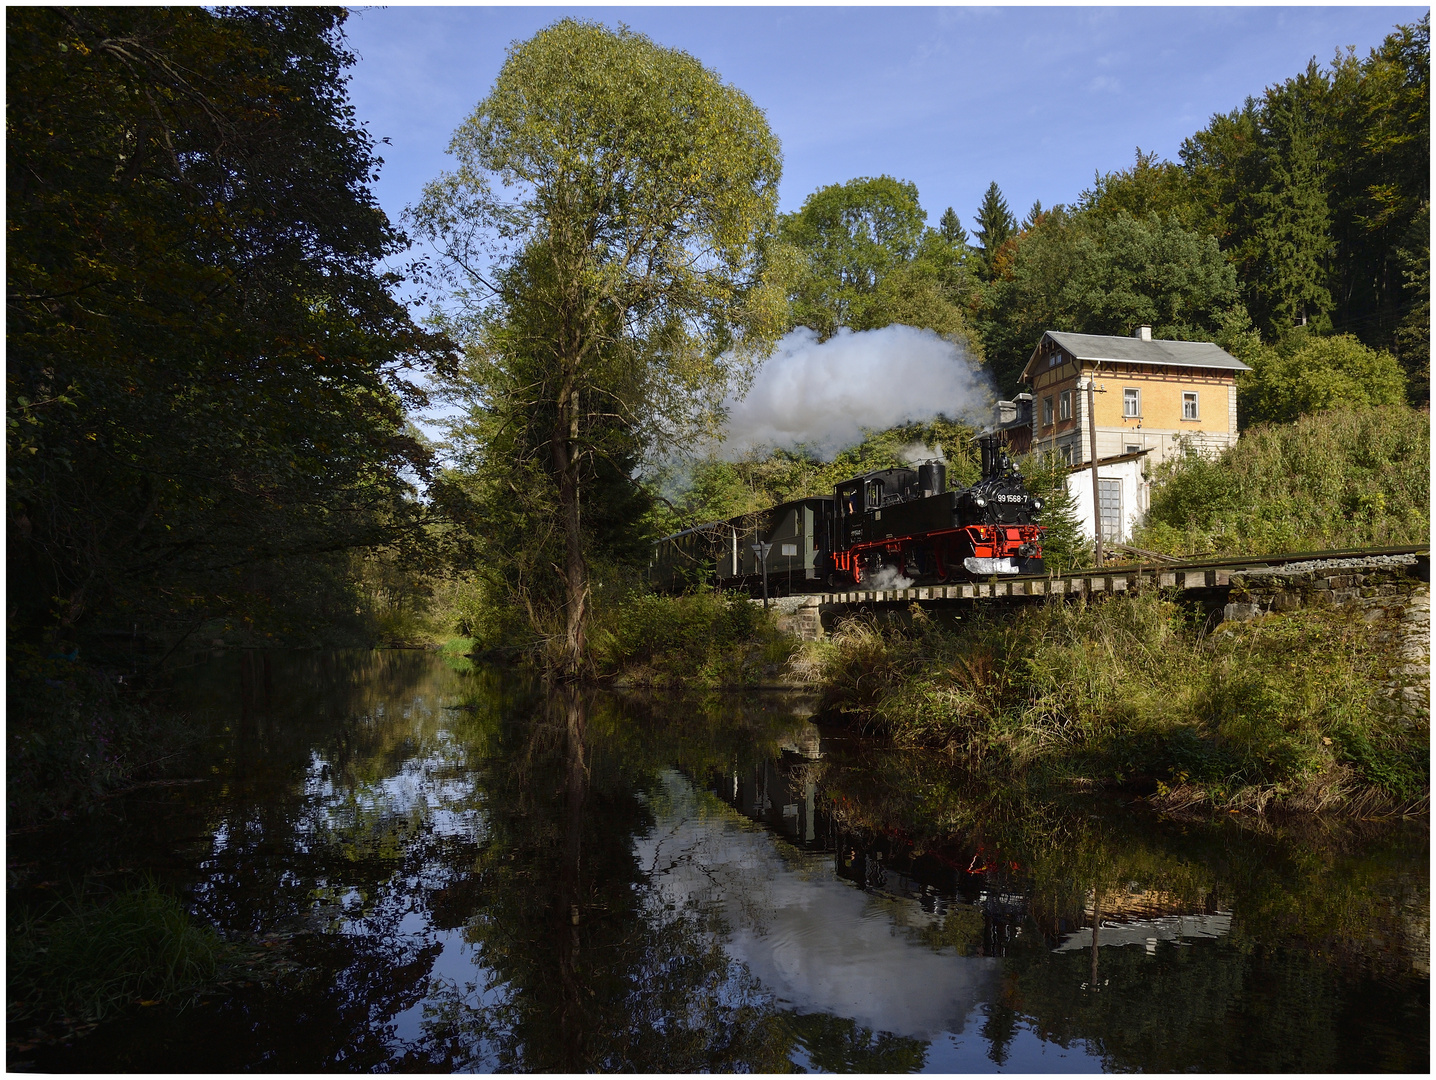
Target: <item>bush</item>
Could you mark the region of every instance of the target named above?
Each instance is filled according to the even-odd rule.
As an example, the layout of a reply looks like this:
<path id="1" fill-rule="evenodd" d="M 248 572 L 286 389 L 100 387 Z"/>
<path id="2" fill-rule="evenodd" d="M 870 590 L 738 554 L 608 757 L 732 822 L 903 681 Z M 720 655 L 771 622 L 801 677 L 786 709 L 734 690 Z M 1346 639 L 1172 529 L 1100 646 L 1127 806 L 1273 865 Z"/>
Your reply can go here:
<path id="1" fill-rule="evenodd" d="M 766 670 L 785 663 L 794 646 L 793 639 L 779 631 L 768 613 L 744 595 L 715 593 L 707 590 L 679 596 L 665 596 L 647 593 L 630 594 L 610 605 L 596 603 L 589 638 L 591 660 L 599 675 L 612 676 L 622 671 L 630 681 L 648 684 L 738 685 L 760 682 L 777 673 Z"/>
<path id="2" fill-rule="evenodd" d="M 1246 432 L 1238 443 L 1214 460 L 1192 452 L 1158 466 L 1148 512 L 1133 541 L 1137 546 L 1178 555 L 1237 554 L 1395 546 L 1429 540 L 1429 415 L 1401 404 L 1379 409 L 1335 409 L 1286 424 L 1261 425 Z"/>
<path id="3" fill-rule="evenodd" d="M 1252 370 L 1238 379 L 1239 411 L 1244 424 L 1262 422 L 1290 422 L 1301 416 L 1336 407 L 1391 407 L 1406 403 L 1406 377 L 1395 357 L 1386 352 L 1366 347 L 1355 336 L 1313 337 L 1295 334 L 1289 342 L 1275 348 L 1262 348 L 1250 357 Z"/>

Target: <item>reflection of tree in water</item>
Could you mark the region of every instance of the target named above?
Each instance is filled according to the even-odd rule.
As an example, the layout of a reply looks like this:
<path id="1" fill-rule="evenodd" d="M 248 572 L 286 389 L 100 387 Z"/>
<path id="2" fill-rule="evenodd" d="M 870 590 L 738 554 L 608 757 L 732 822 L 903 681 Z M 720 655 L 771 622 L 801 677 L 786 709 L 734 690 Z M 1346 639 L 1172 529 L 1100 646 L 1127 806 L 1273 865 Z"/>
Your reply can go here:
<path id="1" fill-rule="evenodd" d="M 146 1013 L 93 1042 L 94 1068 L 456 1069 L 591 1070 L 789 1069 L 790 1055 L 831 1070 L 897 1071 L 924 1064 L 923 1043 L 872 1032 L 842 1017 L 784 1012 L 723 949 L 724 932 L 706 908 L 668 898 L 638 862 L 635 844 L 666 811 L 663 769 L 730 776 L 779 757 L 802 721 L 718 701 L 645 707 L 563 691 L 548 698 L 481 671 L 465 678 L 418 654 L 286 655 L 244 670 L 228 660 L 211 694 L 218 730 L 215 789 L 181 788 L 208 834 L 195 879 L 198 910 L 230 934 L 303 930 L 292 947 L 321 974 L 298 988 L 244 991 L 223 1008 L 195 1010 L 167 1024 Z M 866 752 L 781 766 L 849 835 L 873 838 L 838 874 L 866 884 L 869 855 L 893 883 L 921 865 L 941 869 L 946 884 L 912 904 L 908 935 L 938 951 L 1003 956 L 1001 992 L 984 1006 L 981 1031 L 993 1063 L 1007 1064 L 1023 1027 L 1063 1045 L 1082 1043 L 1113 1069 L 1426 1069 L 1429 981 L 1410 969 L 1428 927 L 1425 832 L 1347 828 L 1311 836 L 1222 822 L 1163 823 L 1087 801 L 1031 800 L 961 787 L 946 759 Z M 1097 917 L 1142 918 L 1143 904 L 1156 912 L 1232 909 L 1231 934 L 1182 946 L 1122 947 L 1089 948 L 1054 954 L 1053 946 Z M 188 689 L 196 710 L 206 705 L 203 684 Z"/>
<path id="2" fill-rule="evenodd" d="M 484 899 L 465 931 L 492 977 L 490 985 L 454 986 L 429 1009 L 422 1059 L 430 1067 L 537 1071 L 746 1069 L 784 1071 L 789 1044 L 772 1004 L 727 956 L 700 911 L 668 909 L 637 863 L 631 839 L 653 823 L 634 789 L 645 780 L 617 757 L 589 747 L 588 702 L 580 692 L 567 687 L 553 692 L 543 715 L 511 731 L 518 744 L 506 755 L 511 767 L 494 774 L 486 791 L 491 830 L 473 871 Z"/>
<path id="3" fill-rule="evenodd" d="M 875 1033 L 849 1019 L 822 1013 L 809 1013 L 791 1016 L 786 1022 L 796 1035 L 798 1043 L 812 1066 L 822 1071 L 844 1073 L 890 1073 L 919 1071 L 925 1063 L 927 1045 L 922 1041 L 885 1032 Z"/>

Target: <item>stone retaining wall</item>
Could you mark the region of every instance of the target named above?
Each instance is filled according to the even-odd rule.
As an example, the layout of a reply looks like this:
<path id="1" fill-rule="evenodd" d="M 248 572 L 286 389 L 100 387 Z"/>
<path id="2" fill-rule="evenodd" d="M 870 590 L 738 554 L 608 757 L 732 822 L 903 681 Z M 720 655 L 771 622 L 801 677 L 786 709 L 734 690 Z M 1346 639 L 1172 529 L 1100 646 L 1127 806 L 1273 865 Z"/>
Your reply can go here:
<path id="1" fill-rule="evenodd" d="M 1430 562 L 1413 555 L 1400 555 L 1350 559 L 1316 560 L 1277 567 L 1235 571 L 1229 576 L 1230 592 L 1224 615 L 1225 620 L 1246 620 L 1271 612 L 1282 612 L 1313 605 L 1341 605 L 1353 602 L 1390 601 L 1427 589 Z"/>

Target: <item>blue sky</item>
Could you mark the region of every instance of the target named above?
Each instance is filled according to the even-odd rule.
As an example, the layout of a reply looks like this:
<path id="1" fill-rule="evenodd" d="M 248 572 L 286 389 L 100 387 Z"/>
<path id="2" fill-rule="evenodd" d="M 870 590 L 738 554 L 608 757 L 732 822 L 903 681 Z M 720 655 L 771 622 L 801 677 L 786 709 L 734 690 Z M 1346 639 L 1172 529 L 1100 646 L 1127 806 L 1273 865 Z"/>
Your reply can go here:
<path id="1" fill-rule="evenodd" d="M 884 173 L 916 183 L 932 225 L 950 204 L 968 228 L 987 184 L 996 179 L 1019 220 L 1037 198 L 1045 205 L 1074 201 L 1095 173 L 1129 166 L 1138 145 L 1175 161 L 1183 138 L 1271 84 L 1297 73 L 1313 57 L 1326 65 L 1339 47 L 1352 45 L 1362 57 L 1399 22 L 1416 22 L 1424 7 L 964 8 L 942 7 L 400 7 L 357 9 L 347 25 L 351 46 L 361 59 L 351 71 L 351 97 L 375 137 L 391 139 L 376 194 L 391 217 L 416 200 L 424 183 L 450 166 L 445 151 L 450 135 L 489 90 L 509 44 L 568 14 L 633 27 L 663 45 L 684 49 L 750 96 L 765 112 L 784 149 L 782 210 L 794 210 L 819 186 Z"/>

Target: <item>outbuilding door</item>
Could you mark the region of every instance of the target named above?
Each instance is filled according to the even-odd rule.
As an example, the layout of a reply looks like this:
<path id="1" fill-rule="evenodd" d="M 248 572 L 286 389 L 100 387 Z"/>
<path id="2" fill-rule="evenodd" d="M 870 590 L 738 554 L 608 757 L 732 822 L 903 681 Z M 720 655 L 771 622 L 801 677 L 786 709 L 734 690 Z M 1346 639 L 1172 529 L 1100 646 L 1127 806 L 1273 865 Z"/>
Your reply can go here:
<path id="1" fill-rule="evenodd" d="M 1105 541 L 1122 542 L 1122 481 L 1118 479 L 1099 479 L 1099 511 L 1102 536 Z"/>

